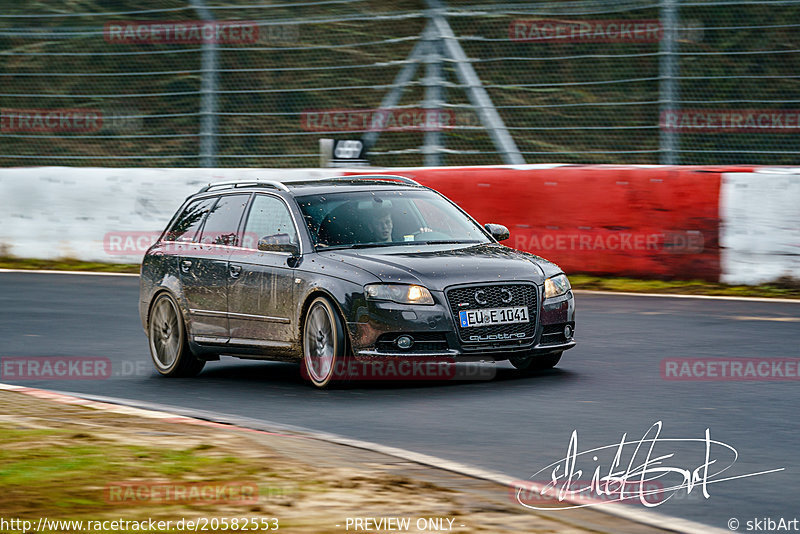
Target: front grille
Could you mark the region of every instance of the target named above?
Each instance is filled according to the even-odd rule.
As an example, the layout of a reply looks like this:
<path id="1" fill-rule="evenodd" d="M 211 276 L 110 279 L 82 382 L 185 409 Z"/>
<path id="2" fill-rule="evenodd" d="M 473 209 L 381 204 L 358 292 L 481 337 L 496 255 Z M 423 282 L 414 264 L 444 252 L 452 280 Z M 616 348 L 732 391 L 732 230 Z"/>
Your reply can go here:
<path id="1" fill-rule="evenodd" d="M 377 352 L 392 353 L 402 352 L 411 354 L 416 353 L 447 352 L 448 348 L 448 344 L 446 338 L 445 333 L 435 332 L 411 332 L 407 333 L 392 333 L 382 334 L 376 342 L 376 348 Z M 408 335 L 414 339 L 414 343 L 411 348 L 406 350 L 400 349 L 396 346 L 395 341 L 400 335 Z"/>
<path id="2" fill-rule="evenodd" d="M 518 342 L 522 340 L 529 343 L 535 336 L 537 309 L 537 287 L 532 284 L 497 284 L 495 285 L 481 285 L 452 288 L 446 292 L 449 304 L 455 319 L 458 334 L 461 340 L 467 343 L 478 343 L 495 345 L 499 342 Z M 524 305 L 528 307 L 529 323 L 492 325 L 483 327 L 460 327 L 459 312 L 477 309 L 514 307 Z M 473 340 L 470 336 L 502 336 L 491 340 Z M 520 332 L 524 333 L 524 338 L 514 338 L 502 339 L 504 334 L 516 334 Z M 480 296 L 487 304 L 479 304 L 476 300 L 475 294 L 479 290 L 483 292 Z M 503 298 L 509 297 L 504 290 L 510 291 L 513 297 L 511 302 L 504 302 Z"/>

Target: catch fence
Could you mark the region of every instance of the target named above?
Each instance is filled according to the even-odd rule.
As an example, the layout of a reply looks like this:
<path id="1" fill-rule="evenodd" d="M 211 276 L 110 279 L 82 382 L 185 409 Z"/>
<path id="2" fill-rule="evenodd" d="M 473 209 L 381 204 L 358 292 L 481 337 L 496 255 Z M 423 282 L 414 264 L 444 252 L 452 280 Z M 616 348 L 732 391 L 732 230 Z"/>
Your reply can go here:
<path id="1" fill-rule="evenodd" d="M 800 157 L 800 0 L 590 0 L 480 3 L 455 0 L 306 0 L 265 3 L 252 0 L 161 0 L 154 2 L 84 0 L 63 5 L 40 1 L 5 3 L 0 20 L 0 165 L 272 167 L 318 167 L 321 137 L 363 141 L 370 163 L 381 166 L 464 165 L 508 163 L 799 164 Z"/>

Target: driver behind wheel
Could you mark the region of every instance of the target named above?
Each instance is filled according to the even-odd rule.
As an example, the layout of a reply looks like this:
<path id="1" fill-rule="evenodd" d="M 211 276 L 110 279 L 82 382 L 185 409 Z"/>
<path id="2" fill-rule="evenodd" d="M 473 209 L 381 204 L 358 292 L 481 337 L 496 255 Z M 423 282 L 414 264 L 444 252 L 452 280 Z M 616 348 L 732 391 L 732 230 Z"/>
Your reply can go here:
<path id="1" fill-rule="evenodd" d="M 387 209 L 379 208 L 370 210 L 366 224 L 372 235 L 372 240 L 379 243 L 384 242 L 391 242 L 392 238 L 393 222 L 391 214 Z"/>

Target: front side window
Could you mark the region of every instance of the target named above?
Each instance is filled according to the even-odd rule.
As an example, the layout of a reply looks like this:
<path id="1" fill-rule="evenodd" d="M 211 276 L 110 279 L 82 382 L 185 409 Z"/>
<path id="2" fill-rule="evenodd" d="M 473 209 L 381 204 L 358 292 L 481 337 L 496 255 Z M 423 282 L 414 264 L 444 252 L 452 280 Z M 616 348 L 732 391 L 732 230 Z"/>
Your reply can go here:
<path id="1" fill-rule="evenodd" d="M 245 226 L 242 247 L 255 249 L 260 241 L 272 245 L 287 244 L 298 244 L 298 237 L 291 216 L 285 203 L 280 199 L 270 195 L 257 194 L 253 201 Z"/>
<path id="2" fill-rule="evenodd" d="M 319 248 L 415 244 L 460 243 L 491 243 L 485 232 L 448 200 L 430 190 L 405 190 L 400 191 L 376 191 L 344 192 L 298 197 L 297 200 L 315 245 Z"/>
<path id="3" fill-rule="evenodd" d="M 212 197 L 191 202 L 175 221 L 168 231 L 165 234 L 164 241 L 193 242 L 206 216 L 216 201 L 216 197 Z"/>
<path id="4" fill-rule="evenodd" d="M 207 216 L 198 241 L 204 244 L 238 246 L 238 230 L 241 219 L 250 196 L 249 194 L 221 196 Z"/>

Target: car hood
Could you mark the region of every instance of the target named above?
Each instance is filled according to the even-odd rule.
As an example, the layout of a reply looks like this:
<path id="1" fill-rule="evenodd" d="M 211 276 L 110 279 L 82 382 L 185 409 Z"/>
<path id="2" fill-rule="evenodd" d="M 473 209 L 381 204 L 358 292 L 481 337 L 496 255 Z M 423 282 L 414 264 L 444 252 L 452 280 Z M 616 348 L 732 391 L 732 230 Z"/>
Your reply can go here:
<path id="1" fill-rule="evenodd" d="M 462 245 L 429 245 L 360 249 L 342 249 L 321 254 L 367 271 L 385 282 L 421 284 L 430 289 L 440 291 L 449 286 L 458 284 L 505 281 L 530 281 L 541 285 L 545 278 L 562 272 L 558 266 L 542 258 L 497 244 Z"/>

